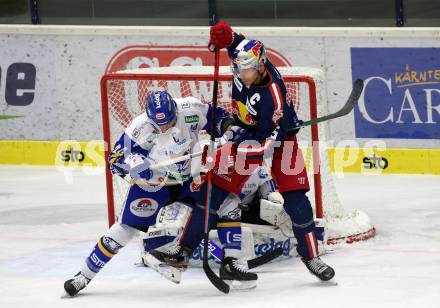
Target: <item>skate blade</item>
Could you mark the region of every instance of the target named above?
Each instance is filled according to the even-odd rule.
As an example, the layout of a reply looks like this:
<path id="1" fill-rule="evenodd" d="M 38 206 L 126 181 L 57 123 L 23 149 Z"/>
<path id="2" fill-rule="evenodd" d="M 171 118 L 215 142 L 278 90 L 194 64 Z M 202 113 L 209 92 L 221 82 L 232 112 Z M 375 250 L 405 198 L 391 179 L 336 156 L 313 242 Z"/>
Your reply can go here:
<path id="1" fill-rule="evenodd" d="M 229 280 L 224 280 L 224 282 L 228 284 L 230 286 L 231 290 L 242 291 L 250 290 L 255 289 L 257 285 L 255 280 L 251 281 L 247 281 Z"/>
<path id="2" fill-rule="evenodd" d="M 336 278 L 333 278 L 327 281 L 320 281 L 322 284 L 330 286 L 338 286 L 338 282 L 334 279 Z"/>
<path id="3" fill-rule="evenodd" d="M 73 296 L 69 295 L 65 290 L 62 295 L 61 294 L 60 299 L 72 299 L 83 296 L 85 294 L 81 293 L 77 293 L 77 294 Z M 82 291 L 86 290 L 85 289 L 81 290 Z"/>
<path id="4" fill-rule="evenodd" d="M 147 267 L 149 266 L 144 263 L 142 258 L 140 259 L 136 262 L 134 264 L 135 267 Z"/>
<path id="5" fill-rule="evenodd" d="M 179 284 L 181 280 L 181 271 L 171 266 L 164 264 L 151 255 L 147 254 L 143 256 L 143 258 L 144 264 L 160 274 L 160 275 L 174 283 Z"/>
<path id="6" fill-rule="evenodd" d="M 167 264 L 170 266 L 176 269 L 181 272 L 185 272 L 187 270 L 188 266 L 189 265 L 175 264 Z"/>

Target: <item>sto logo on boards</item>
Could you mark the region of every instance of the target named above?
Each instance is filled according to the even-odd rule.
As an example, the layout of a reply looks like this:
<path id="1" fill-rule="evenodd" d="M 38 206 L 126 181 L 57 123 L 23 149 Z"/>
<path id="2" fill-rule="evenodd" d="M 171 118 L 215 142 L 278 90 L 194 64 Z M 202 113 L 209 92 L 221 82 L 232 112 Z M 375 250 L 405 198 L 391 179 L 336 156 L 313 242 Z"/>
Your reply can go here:
<path id="1" fill-rule="evenodd" d="M 75 150 L 71 148 L 67 148 L 66 150 L 61 151 L 61 160 L 65 162 L 80 162 L 84 161 L 85 157 L 85 155 L 83 151 L 79 150 Z"/>
<path id="2" fill-rule="evenodd" d="M 381 169 L 383 170 L 387 168 L 389 164 L 388 160 L 384 157 L 380 157 L 375 154 L 374 153 L 372 157 L 364 157 L 363 160 L 363 165 L 364 169 Z"/>

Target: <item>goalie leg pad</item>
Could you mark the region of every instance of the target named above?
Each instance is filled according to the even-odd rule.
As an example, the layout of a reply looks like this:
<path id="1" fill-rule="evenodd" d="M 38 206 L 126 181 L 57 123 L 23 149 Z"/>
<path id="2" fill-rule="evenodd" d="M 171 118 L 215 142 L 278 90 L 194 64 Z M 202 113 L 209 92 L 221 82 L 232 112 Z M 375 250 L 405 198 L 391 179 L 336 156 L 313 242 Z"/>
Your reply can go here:
<path id="1" fill-rule="evenodd" d="M 180 238 L 186 229 L 190 220 L 192 209 L 182 202 L 175 202 L 160 209 L 156 219 L 156 224 L 149 228 L 143 239 L 144 253 L 165 245 L 168 246 L 179 242 Z"/>
<path id="2" fill-rule="evenodd" d="M 290 221 L 290 217 L 288 215 L 285 211 L 282 204 L 277 202 L 273 202 L 265 199 L 260 199 L 260 218 L 266 221 L 275 226 L 279 226 L 284 223 L 288 220 Z"/>

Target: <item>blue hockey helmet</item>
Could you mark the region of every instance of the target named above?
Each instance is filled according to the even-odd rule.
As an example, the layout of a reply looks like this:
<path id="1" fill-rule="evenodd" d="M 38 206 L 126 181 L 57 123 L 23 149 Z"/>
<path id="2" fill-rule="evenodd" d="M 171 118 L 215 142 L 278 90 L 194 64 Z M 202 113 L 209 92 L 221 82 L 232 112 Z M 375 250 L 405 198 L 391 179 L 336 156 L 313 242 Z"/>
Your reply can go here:
<path id="1" fill-rule="evenodd" d="M 232 68 L 234 75 L 238 76 L 240 70 L 252 68 L 258 71 L 260 63 L 265 63 L 267 59 L 265 47 L 264 47 L 263 43 L 257 40 L 248 40 L 246 39 L 239 43 L 239 44 L 234 51 L 232 57 Z"/>
<path id="2" fill-rule="evenodd" d="M 160 126 L 168 124 L 172 122 L 176 117 L 176 103 L 168 92 L 164 91 L 154 91 L 149 94 L 147 98 L 146 111 L 147 115 L 155 124 Z"/>

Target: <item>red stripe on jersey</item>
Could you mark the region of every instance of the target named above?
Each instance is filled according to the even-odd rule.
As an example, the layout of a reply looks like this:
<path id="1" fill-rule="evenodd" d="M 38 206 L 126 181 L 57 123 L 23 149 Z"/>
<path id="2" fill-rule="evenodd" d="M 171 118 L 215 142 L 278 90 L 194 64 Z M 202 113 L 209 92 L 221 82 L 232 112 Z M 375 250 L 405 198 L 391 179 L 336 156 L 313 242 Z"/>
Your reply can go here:
<path id="1" fill-rule="evenodd" d="M 272 83 L 270 87 L 271 93 L 274 101 L 275 109 L 275 110 L 279 110 L 282 111 L 283 107 L 283 103 L 282 94 L 278 85 L 279 84 L 273 83 Z"/>
<path id="2" fill-rule="evenodd" d="M 313 231 L 311 232 L 314 244 L 314 254 L 316 258 L 318 255 L 318 245 L 315 232 Z"/>
<path id="3" fill-rule="evenodd" d="M 308 248 L 309 256 L 310 259 L 317 257 L 317 243 L 315 235 L 313 231 L 309 233 L 306 233 L 305 235 L 306 239 Z"/>
<path id="4" fill-rule="evenodd" d="M 282 94 L 279 87 L 277 83 L 272 83 L 269 87 L 270 92 L 273 100 L 274 106 L 274 113 L 273 118 L 275 125 L 278 125 L 279 117 L 280 119 L 283 109 L 283 105 L 284 103 L 282 98 L 283 98 Z"/>

